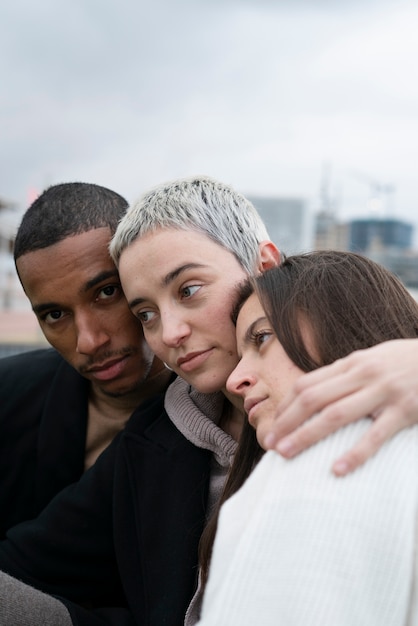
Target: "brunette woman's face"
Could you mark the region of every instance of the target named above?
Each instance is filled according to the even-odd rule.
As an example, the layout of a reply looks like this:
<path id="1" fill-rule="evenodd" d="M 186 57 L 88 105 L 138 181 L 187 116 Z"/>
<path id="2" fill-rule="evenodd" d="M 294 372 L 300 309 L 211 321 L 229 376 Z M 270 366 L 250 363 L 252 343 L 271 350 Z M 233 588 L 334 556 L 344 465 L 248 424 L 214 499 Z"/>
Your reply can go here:
<path id="1" fill-rule="evenodd" d="M 278 405 L 297 378 L 301 376 L 304 372 L 291 361 L 275 334 L 257 295 L 252 294 L 241 308 L 236 324 L 237 347 L 240 358 L 239 362 L 229 377 L 227 383 L 227 390 L 242 397 L 244 401 L 244 407 L 250 423 L 256 430 L 258 443 L 262 444 L 276 414 Z"/>
<path id="2" fill-rule="evenodd" d="M 165 228 L 150 233 L 137 239 L 124 250 L 120 258 L 119 271 L 123 289 L 132 312 L 141 321 L 146 340 L 152 351 L 181 377 L 200 391 L 208 393 L 225 389 L 226 380 L 237 363 L 236 340 L 235 329 L 230 318 L 237 285 L 247 276 L 246 272 L 233 254 L 203 234 L 197 232 Z"/>

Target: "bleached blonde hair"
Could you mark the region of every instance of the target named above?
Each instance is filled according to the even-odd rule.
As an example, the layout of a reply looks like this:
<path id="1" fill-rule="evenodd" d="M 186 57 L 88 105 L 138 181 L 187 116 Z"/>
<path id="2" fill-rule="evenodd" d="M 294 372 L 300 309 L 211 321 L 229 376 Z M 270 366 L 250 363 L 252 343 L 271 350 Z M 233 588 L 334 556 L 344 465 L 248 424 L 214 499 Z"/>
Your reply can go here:
<path id="1" fill-rule="evenodd" d="M 110 245 L 110 253 L 117 266 L 122 253 L 133 241 L 150 232 L 163 228 L 175 228 L 181 230 L 192 230 L 204 234 L 229 251 L 233 253 L 245 270 L 250 274 L 256 269 L 260 242 L 269 239 L 265 225 L 252 203 L 230 186 L 206 176 L 194 176 L 189 178 L 175 180 L 158 186 L 145 193 L 141 198 L 130 207 L 120 222 Z"/>

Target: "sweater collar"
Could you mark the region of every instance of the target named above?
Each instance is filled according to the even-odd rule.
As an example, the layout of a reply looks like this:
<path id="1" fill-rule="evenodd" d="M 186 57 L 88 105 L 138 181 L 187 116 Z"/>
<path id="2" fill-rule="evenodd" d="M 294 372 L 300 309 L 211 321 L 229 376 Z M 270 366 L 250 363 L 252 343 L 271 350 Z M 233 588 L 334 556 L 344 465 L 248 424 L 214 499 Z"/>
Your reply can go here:
<path id="1" fill-rule="evenodd" d="M 225 397 L 221 392 L 209 394 L 200 393 L 179 377 L 168 388 L 165 398 L 165 409 L 171 420 L 181 433 L 192 443 L 198 447 L 209 450 L 214 453 L 215 458 L 221 466 L 230 466 L 237 447 L 237 442 L 217 425 L 221 417 L 225 401 Z"/>

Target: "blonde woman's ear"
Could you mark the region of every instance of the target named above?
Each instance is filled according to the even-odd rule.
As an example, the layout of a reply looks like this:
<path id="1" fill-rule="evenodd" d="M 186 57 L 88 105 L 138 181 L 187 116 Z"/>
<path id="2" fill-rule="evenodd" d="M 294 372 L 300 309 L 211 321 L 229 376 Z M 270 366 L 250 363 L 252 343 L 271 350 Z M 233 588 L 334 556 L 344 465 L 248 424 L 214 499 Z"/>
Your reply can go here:
<path id="1" fill-rule="evenodd" d="M 280 252 L 276 246 L 272 241 L 267 240 L 263 241 L 259 244 L 259 253 L 258 266 L 257 268 L 260 273 L 266 270 L 280 265 L 281 260 L 281 256 Z"/>

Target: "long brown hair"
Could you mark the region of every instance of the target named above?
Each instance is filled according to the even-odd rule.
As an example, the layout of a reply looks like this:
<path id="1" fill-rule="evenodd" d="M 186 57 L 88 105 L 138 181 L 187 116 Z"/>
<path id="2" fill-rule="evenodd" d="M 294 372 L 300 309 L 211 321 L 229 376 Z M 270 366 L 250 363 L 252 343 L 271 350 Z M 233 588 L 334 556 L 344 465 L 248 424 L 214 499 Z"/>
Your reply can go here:
<path id="1" fill-rule="evenodd" d="M 299 368 L 306 372 L 331 363 L 356 350 L 363 349 L 391 339 L 418 337 L 418 304 L 396 277 L 382 266 L 359 254 L 337 251 L 316 251 L 310 253 L 285 257 L 281 265 L 245 282 L 241 287 L 232 315 L 234 323 L 243 304 L 255 290 L 278 338 L 289 357 Z M 206 582 L 219 511 L 221 504 L 238 490 L 263 454 L 255 436 L 255 432 L 245 419 L 237 452 L 217 508 L 207 525 L 201 539 L 200 548 L 200 561 L 202 580 Z M 301 321 L 308 324 L 314 348 L 309 351 L 305 343 L 301 329 Z"/>

